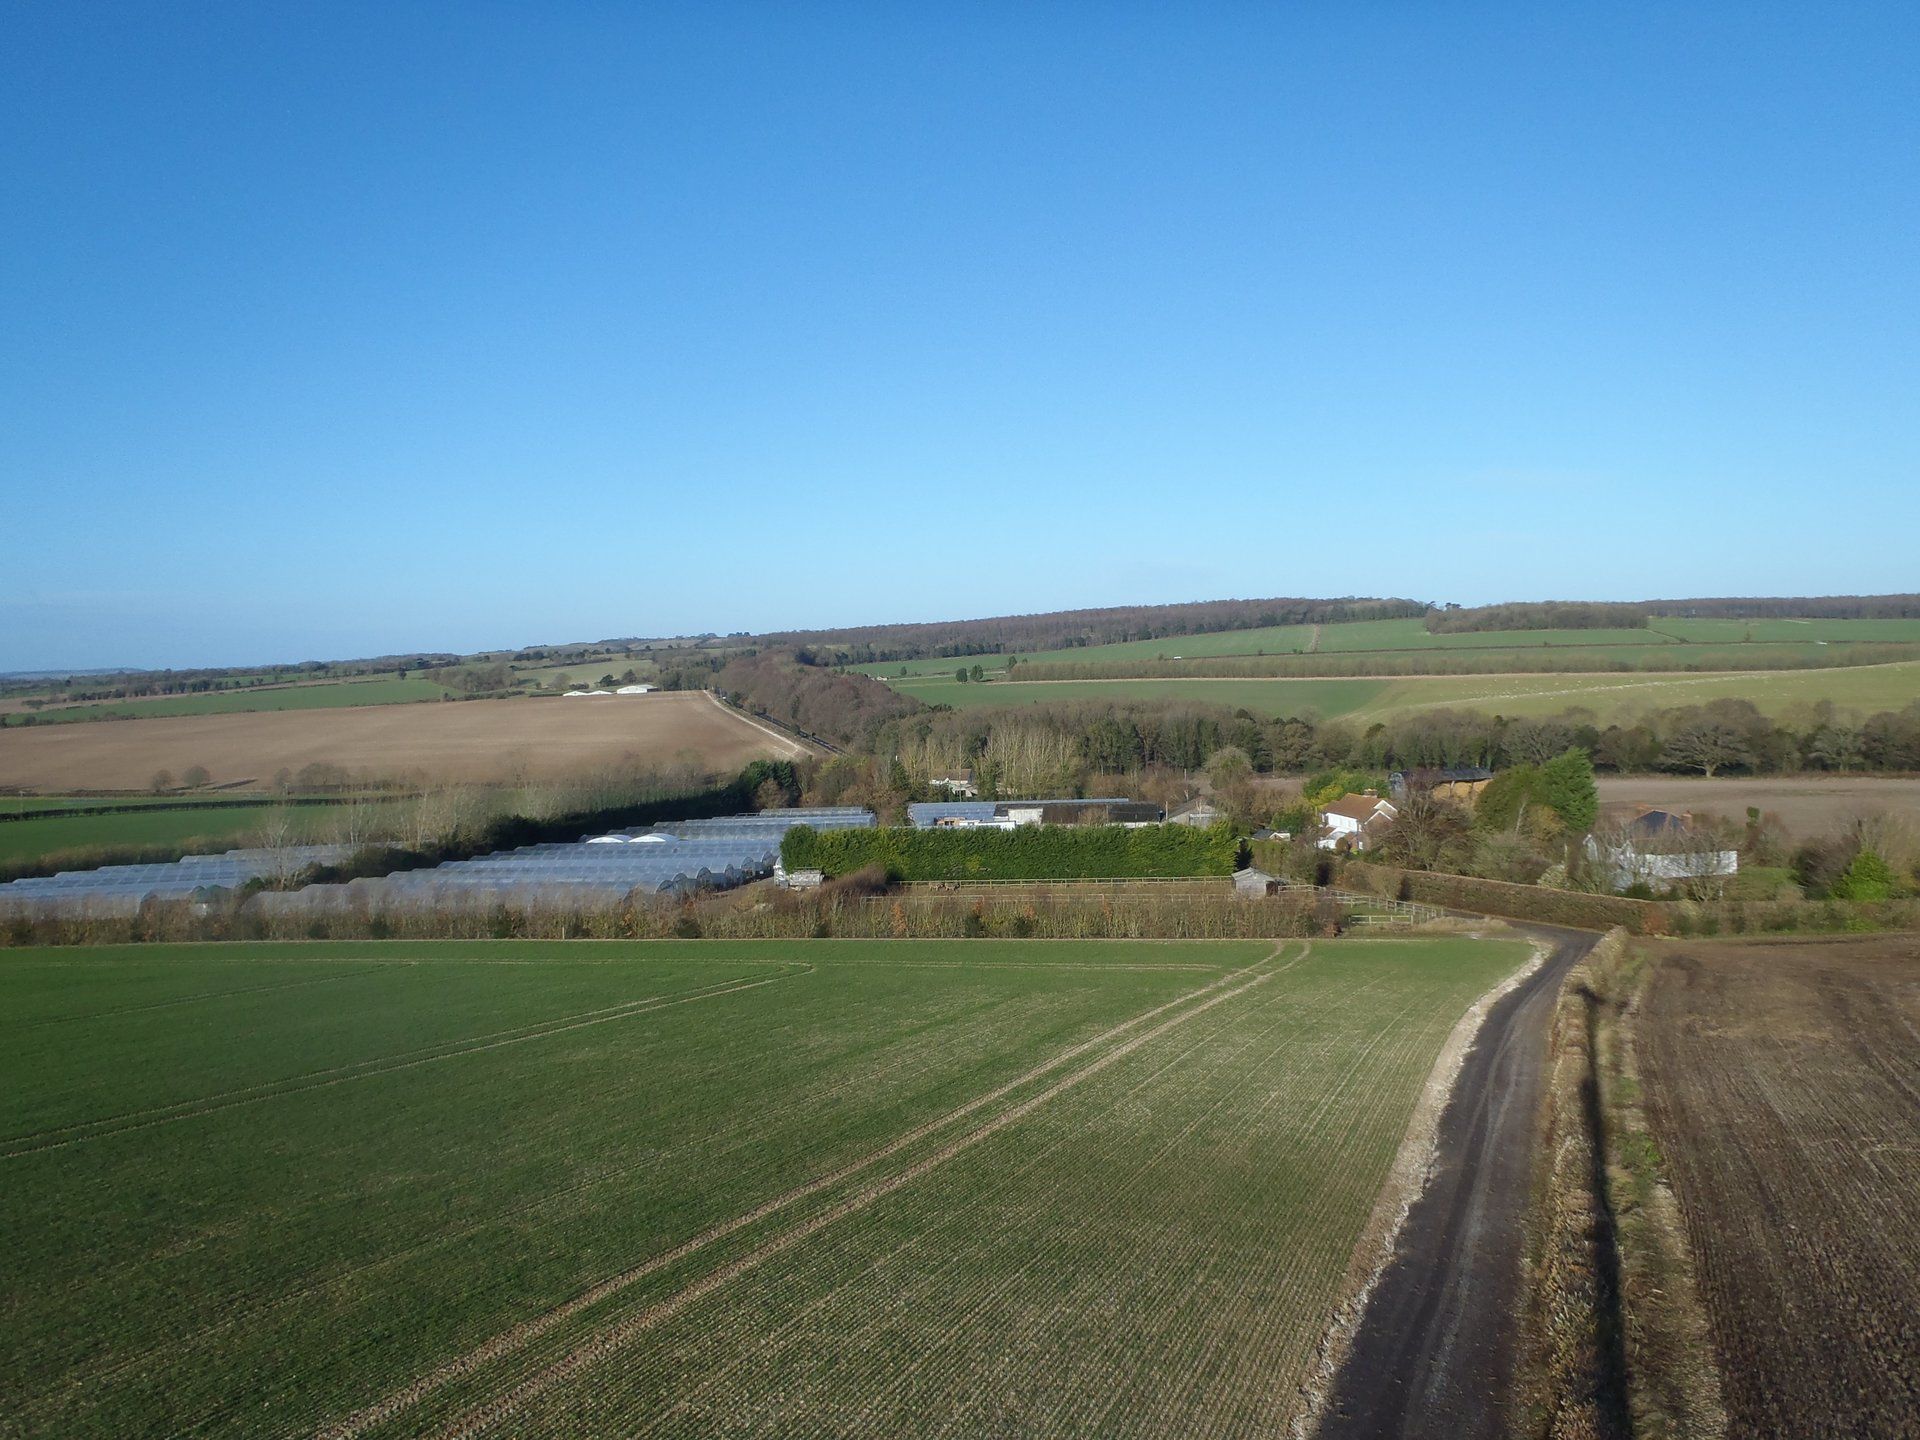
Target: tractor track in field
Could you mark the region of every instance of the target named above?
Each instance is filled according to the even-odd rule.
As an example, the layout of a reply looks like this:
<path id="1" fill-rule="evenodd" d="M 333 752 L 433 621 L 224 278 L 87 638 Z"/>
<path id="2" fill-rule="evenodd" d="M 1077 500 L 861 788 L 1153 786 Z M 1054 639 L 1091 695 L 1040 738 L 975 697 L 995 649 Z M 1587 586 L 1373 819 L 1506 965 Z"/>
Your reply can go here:
<path id="1" fill-rule="evenodd" d="M 131 1132 L 192 1119 L 230 1109 L 365 1079 L 634 1017 L 662 1009 L 774 984 L 812 971 L 814 967 L 797 962 L 785 962 L 795 967 L 783 975 L 725 982 L 680 995 L 655 996 L 524 1027 L 448 1042 L 418 1051 L 331 1068 L 146 1111 L 138 1111 L 7 1138 L 12 1148 L 0 1152 L 1 1162 Z"/>
<path id="2" fill-rule="evenodd" d="M 1545 1092 L 1548 1029 L 1564 976 L 1600 939 L 1593 933 L 1532 925 L 1515 927 L 1552 948 L 1537 969 L 1491 1007 L 1464 1061 L 1440 1117 L 1435 1164 L 1396 1237 L 1392 1256 L 1371 1290 L 1313 1434 L 1316 1440 L 1498 1440 L 1506 1434 L 1520 1333 L 1524 1249 L 1540 1109 Z"/>
<path id="3" fill-rule="evenodd" d="M 818 1216 L 814 1216 L 608 1330 L 601 1331 L 508 1392 L 469 1412 L 440 1433 L 446 1436 L 472 1435 L 660 1320 L 837 1219 L 862 1208 L 991 1135 L 1155 1037 L 1307 958 L 1310 944 L 1285 965 L 1247 979 L 1248 973 L 1284 954 L 1284 943 L 1253 963 L 1119 1023 L 949 1111 L 917 1125 L 871 1152 L 693 1236 L 674 1247 L 601 1281 L 542 1314 L 502 1332 L 467 1353 L 445 1363 L 383 1399 L 315 1432 L 316 1440 L 352 1440 L 410 1410 L 446 1385 L 520 1350 L 596 1304 L 750 1226 L 829 1189 L 1172 1009 L 1193 1006 L 955 1139 L 900 1173 L 871 1182 Z"/>
<path id="4" fill-rule="evenodd" d="M 467 1440 L 522 1409 L 529 1402 L 616 1351 L 643 1332 L 839 1220 L 856 1213 L 951 1160 L 1165 1034 L 1221 1004 L 1263 984 L 1289 966 L 1260 973 L 1216 994 L 1118 1045 L 1039 1092 L 988 1119 L 900 1171 L 865 1185 L 820 1214 L 813 1216 L 616 1325 L 599 1332 L 493 1400 L 475 1408 L 435 1433 L 437 1440 Z"/>

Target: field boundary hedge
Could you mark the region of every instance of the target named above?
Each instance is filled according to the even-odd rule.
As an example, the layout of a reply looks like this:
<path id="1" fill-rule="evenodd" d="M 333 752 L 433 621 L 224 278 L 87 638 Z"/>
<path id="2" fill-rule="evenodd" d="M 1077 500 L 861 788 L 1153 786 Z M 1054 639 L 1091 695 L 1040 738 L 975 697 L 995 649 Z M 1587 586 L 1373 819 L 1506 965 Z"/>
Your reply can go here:
<path id="1" fill-rule="evenodd" d="M 1350 888 L 1367 894 L 1575 928 L 1604 931 L 1618 926 L 1638 935 L 1663 935 L 1671 928 L 1668 905 L 1658 902 L 1541 887 L 1440 872 L 1408 871 L 1349 859 L 1340 866 L 1340 877 Z"/>
<path id="2" fill-rule="evenodd" d="M 1232 875 L 1239 857 L 1240 841 L 1228 826 L 1205 829 L 1164 825 L 1127 828 L 1116 826 L 1023 826 L 1012 830 L 885 828 L 817 831 L 805 826 L 789 831 L 782 844 L 782 860 L 789 870 L 818 869 L 833 877 L 878 865 L 894 881 L 1056 880 L 1119 878 L 1179 878 Z"/>

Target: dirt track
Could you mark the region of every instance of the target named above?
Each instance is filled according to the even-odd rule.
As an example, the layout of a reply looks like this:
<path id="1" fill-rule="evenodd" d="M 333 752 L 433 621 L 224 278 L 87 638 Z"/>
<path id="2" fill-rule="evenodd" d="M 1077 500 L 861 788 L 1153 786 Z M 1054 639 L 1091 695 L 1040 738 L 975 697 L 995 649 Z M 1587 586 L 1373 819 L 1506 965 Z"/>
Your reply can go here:
<path id="1" fill-rule="evenodd" d="M 1531 1189 L 1536 1123 L 1544 1090 L 1547 1033 L 1562 979 L 1600 937 L 1584 932 L 1529 925 L 1524 932 L 1555 947 L 1543 965 L 1489 1011 L 1440 1120 L 1437 1165 L 1398 1235 L 1393 1258 L 1372 1293 L 1317 1430 L 1319 1440 L 1364 1440 L 1424 1436 L 1461 1440 L 1504 1436 L 1518 1334 L 1522 1251 Z"/>
<path id="2" fill-rule="evenodd" d="M 206 766 L 216 783 L 267 785 L 278 770 L 328 762 L 367 776 L 462 781 L 556 778 L 625 760 L 663 765 L 687 754 L 703 767 L 728 772 L 760 756 L 789 757 L 803 746 L 730 710 L 705 692 L 662 692 L 643 696 L 424 703 L 77 723 L 8 729 L 0 733 L 0 789 L 49 791 L 145 788 L 156 771 Z"/>

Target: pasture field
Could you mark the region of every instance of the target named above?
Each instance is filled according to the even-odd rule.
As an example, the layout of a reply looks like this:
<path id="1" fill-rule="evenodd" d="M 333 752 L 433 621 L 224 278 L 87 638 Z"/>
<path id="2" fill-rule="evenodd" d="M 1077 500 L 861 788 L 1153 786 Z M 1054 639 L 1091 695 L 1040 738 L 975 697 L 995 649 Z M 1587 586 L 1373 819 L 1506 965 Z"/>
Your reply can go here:
<path id="1" fill-rule="evenodd" d="M 1574 656 L 1555 656 L 1573 670 L 1583 658 L 1596 670 L 1642 666 L 1738 670 L 1768 665 L 1843 665 L 1850 643 L 1920 644 L 1920 620 L 1685 620 L 1656 617 L 1648 628 L 1508 631 L 1430 634 L 1418 617 L 1224 631 L 1019 654 L 1021 663 L 1091 666 L 1181 661 L 1189 668 L 1210 659 L 1254 660 L 1260 658 L 1322 656 L 1331 674 L 1367 655 L 1395 657 L 1403 666 L 1423 654 L 1469 659 L 1497 674 L 1500 655 L 1512 654 L 1518 667 L 1540 664 L 1540 651 L 1572 651 Z M 956 669 L 978 663 L 990 677 L 1006 673 L 1004 655 L 982 655 L 893 661 L 856 667 L 863 673 L 888 681 L 926 677 L 952 678 Z"/>
<path id="2" fill-rule="evenodd" d="M 519 699 L 208 716 L 9 729 L 0 733 L 0 790 L 139 789 L 157 771 L 206 766 L 216 782 L 266 787 L 278 771 L 318 763 L 338 764 L 356 775 L 463 782 L 554 778 L 621 762 L 664 763 L 685 757 L 717 773 L 734 771 L 756 757 L 788 757 L 802 746 L 758 727 L 700 691 L 587 700 Z"/>
<path id="3" fill-rule="evenodd" d="M 1920 940 L 1909 936 L 1842 942 L 1666 945 L 1656 956 L 1644 1000 L 1631 1013 L 1655 1138 L 1674 1183 L 1720 1368 L 1730 1436 L 1910 1436 L 1920 1409 L 1920 1334 L 1913 1301 L 1920 1288 L 1920 1119 Z"/>
<path id="4" fill-rule="evenodd" d="M 283 806 L 256 802 L 188 810 L 139 810 L 99 815 L 59 816 L 0 822 L 0 862 L 26 860 L 55 853 L 110 848 L 175 847 L 183 852 L 233 848 L 256 842 L 266 826 L 284 821 L 294 841 L 327 841 L 347 820 L 347 806 Z M 369 802 L 356 818 L 361 834 L 369 825 L 368 810 L 377 815 L 397 814 L 406 801 Z"/>
<path id="5" fill-rule="evenodd" d="M 1649 628 L 1678 640 L 1693 643 L 1829 643 L 1920 643 L 1920 619 L 1841 619 L 1819 618 L 1742 619 L 1654 617 Z"/>
<path id="6" fill-rule="evenodd" d="M 1546 716 L 1574 707 L 1590 708 L 1603 723 L 1666 707 L 1701 703 L 1718 698 L 1746 698 L 1770 714 L 1792 705 L 1830 700 L 1837 706 L 1866 713 L 1899 708 L 1920 698 L 1920 661 L 1833 669 L 1707 673 L 1581 674 L 1516 674 L 1375 678 L 1257 678 L 959 683 L 951 678 L 895 681 L 895 689 L 924 701 L 962 708 L 1067 700 L 1188 699 L 1275 715 L 1306 715 L 1368 723 L 1423 709 L 1466 708 L 1512 716 Z"/>
<path id="7" fill-rule="evenodd" d="M 1450 938 L 1313 942 L 354 943 L 17 951 L 0 956 L 0 1167 L 10 1264 L 0 1274 L 5 1434 L 263 1436 L 1129 1434 L 1283 1433 L 1361 1234 L 1442 1041 L 1469 1004 L 1525 958 L 1518 943 Z"/>
<path id="8" fill-rule="evenodd" d="M 49 707 L 38 712 L 36 726 L 124 718 L 154 718 L 353 707 L 442 700 L 449 694 L 445 687 L 420 677 L 389 677 L 370 680 L 342 680 L 256 688 L 241 688 L 201 693 Z"/>

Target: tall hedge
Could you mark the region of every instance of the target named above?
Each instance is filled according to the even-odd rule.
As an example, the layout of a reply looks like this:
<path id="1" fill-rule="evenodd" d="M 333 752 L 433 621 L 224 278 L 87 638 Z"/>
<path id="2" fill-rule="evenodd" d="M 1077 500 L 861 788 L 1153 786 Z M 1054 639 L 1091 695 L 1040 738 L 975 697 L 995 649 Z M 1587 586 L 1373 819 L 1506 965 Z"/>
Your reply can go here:
<path id="1" fill-rule="evenodd" d="M 1669 930 L 1669 906 L 1662 903 L 1519 884 L 1447 873 L 1403 870 L 1348 859 L 1340 865 L 1337 884 L 1363 893 L 1410 900 L 1420 903 L 1576 928 L 1604 930 L 1619 926 L 1634 934 L 1659 935 Z"/>
<path id="2" fill-rule="evenodd" d="M 789 830 L 782 844 L 782 858 L 788 869 L 819 869 L 833 877 L 872 865 L 883 866 L 891 879 L 912 881 L 1021 880 L 1207 876 L 1233 873 L 1240 843 L 1228 826 L 1205 829 L 1171 825 L 1130 828 L 1115 826 L 1023 826 L 1012 830 L 885 828 L 816 831 L 806 826 Z"/>

